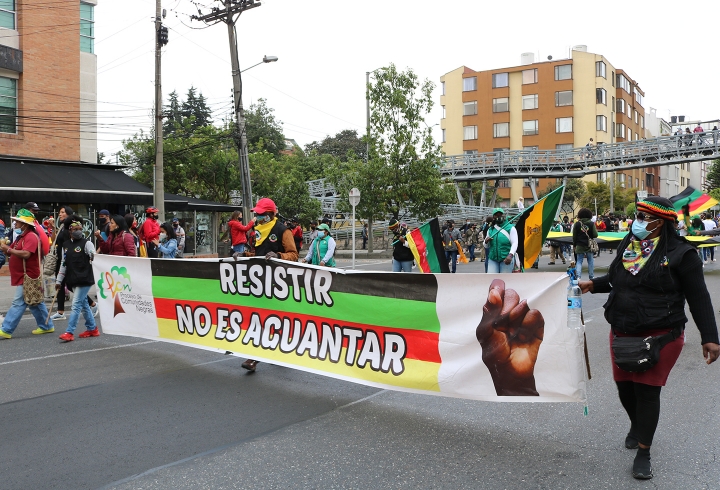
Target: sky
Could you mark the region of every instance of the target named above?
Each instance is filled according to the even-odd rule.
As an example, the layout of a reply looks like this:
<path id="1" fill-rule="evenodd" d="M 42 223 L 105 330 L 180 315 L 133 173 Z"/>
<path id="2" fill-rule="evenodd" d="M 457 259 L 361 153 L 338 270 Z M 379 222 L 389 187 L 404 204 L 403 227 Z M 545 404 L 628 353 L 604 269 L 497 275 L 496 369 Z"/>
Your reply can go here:
<path id="1" fill-rule="evenodd" d="M 284 134 L 302 146 L 349 128 L 365 133 L 365 73 L 394 63 L 399 69 L 412 69 L 421 78 L 435 82 L 435 107 L 425 120 L 429 127 L 440 122 L 440 76 L 464 65 L 478 71 L 519 65 L 521 52 L 535 52 L 537 60 L 568 58 L 570 47 L 585 44 L 590 52 L 604 55 L 615 67 L 625 70 L 645 92 L 645 109 L 656 108 L 658 116 L 668 120 L 670 115 L 685 115 L 688 120 L 720 118 L 720 65 L 713 54 L 717 47 L 713 36 L 720 3 L 708 2 L 689 21 L 677 19 L 678 10 L 655 1 L 635 0 L 624 4 L 549 0 L 502 2 L 455 0 L 387 0 L 380 2 L 341 0 L 262 0 L 262 6 L 242 13 L 237 24 L 240 69 L 259 63 L 265 54 L 279 57 L 278 62 L 259 65 L 243 73 L 243 102 L 246 107 L 263 97 L 283 126 Z M 98 149 L 114 162 L 116 152 L 122 149 L 122 140 L 152 127 L 151 111 L 154 103 L 154 28 L 155 0 L 101 0 L 95 9 L 99 128 Z M 161 0 L 167 15 L 163 23 L 169 28 L 169 42 L 162 52 L 162 85 L 164 102 L 173 89 L 183 96 L 192 85 L 205 96 L 217 122 L 232 115 L 232 80 L 227 29 L 224 23 L 211 26 L 190 19 L 200 6 L 204 13 L 221 2 L 209 0 Z M 439 142 L 440 126 L 434 126 L 434 135 Z"/>

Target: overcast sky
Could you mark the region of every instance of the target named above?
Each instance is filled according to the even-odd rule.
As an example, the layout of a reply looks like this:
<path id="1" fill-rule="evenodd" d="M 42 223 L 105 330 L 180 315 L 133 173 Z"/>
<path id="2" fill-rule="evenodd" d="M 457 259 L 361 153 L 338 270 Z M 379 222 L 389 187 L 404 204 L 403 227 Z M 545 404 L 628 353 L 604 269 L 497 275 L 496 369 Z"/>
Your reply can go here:
<path id="1" fill-rule="evenodd" d="M 659 116 L 669 120 L 669 115 L 685 115 L 689 120 L 720 118 L 719 96 L 720 64 L 716 60 L 717 43 L 714 37 L 720 4 L 714 1 L 682 6 L 641 0 L 605 4 L 572 1 L 467 1 L 387 0 L 380 2 L 341 0 L 263 0 L 262 6 L 243 13 L 237 25 L 241 70 L 262 60 L 264 54 L 278 56 L 279 62 L 260 65 L 243 74 L 243 101 L 246 107 L 259 98 L 265 98 L 283 125 L 285 135 L 303 145 L 348 128 L 365 132 L 365 72 L 395 63 L 400 69 L 410 68 L 439 85 L 440 76 L 462 65 L 478 71 L 519 65 L 521 52 L 534 52 L 538 60 L 567 58 L 571 46 L 585 44 L 590 52 L 602 54 L 616 67 L 626 70 L 645 92 L 645 109 L 656 108 Z M 122 148 L 122 139 L 152 126 L 150 114 L 154 100 L 154 26 L 155 0 L 101 0 L 95 10 L 98 71 L 99 150 L 109 157 Z M 195 5 L 220 5 L 210 0 L 163 0 L 170 43 L 163 49 L 163 99 L 173 90 L 185 94 L 192 85 L 207 98 L 216 122 L 232 114 L 232 84 L 227 31 L 224 23 L 209 27 L 188 17 L 197 11 Z M 435 89 L 435 107 L 426 122 L 432 125 L 440 122 L 439 89 Z M 439 126 L 434 131 L 439 140 Z"/>

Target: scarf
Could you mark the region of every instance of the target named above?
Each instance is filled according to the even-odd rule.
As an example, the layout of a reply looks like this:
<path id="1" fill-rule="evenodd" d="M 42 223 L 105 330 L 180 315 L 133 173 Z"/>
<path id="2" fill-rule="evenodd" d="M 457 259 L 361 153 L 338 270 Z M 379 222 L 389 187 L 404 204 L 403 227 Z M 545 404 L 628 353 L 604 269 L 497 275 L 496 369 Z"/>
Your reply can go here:
<path id="1" fill-rule="evenodd" d="M 257 224 L 254 226 L 255 234 L 255 246 L 261 245 L 265 239 L 269 236 L 270 232 L 277 221 L 277 216 L 267 223 L 263 224 Z"/>
<path id="2" fill-rule="evenodd" d="M 622 263 L 625 269 L 632 274 L 635 275 L 639 272 L 648 261 L 655 249 L 659 241 L 659 237 L 653 239 L 637 240 L 633 238 L 623 253 L 622 258 Z"/>

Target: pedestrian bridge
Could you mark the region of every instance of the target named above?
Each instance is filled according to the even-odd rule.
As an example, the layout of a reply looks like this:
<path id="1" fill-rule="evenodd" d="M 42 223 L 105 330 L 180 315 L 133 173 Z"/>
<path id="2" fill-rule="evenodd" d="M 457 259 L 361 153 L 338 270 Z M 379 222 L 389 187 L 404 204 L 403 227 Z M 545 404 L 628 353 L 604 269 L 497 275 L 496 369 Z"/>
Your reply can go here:
<path id="1" fill-rule="evenodd" d="M 588 175 L 624 169 L 640 168 L 658 165 L 667 165 L 715 159 L 720 157 L 720 144 L 717 130 L 678 136 L 670 136 L 611 144 L 600 144 L 591 148 L 585 147 L 561 150 L 519 150 L 457 155 L 445 157 L 441 169 L 442 176 L 456 182 L 465 182 L 523 178 L 563 177 L 578 178 Z"/>

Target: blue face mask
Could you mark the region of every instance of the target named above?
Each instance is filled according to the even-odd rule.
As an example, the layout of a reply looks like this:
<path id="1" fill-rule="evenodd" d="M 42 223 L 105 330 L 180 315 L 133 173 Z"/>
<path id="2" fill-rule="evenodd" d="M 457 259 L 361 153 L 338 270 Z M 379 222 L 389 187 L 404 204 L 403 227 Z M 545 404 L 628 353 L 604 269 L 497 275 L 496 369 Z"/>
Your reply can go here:
<path id="1" fill-rule="evenodd" d="M 647 230 L 647 225 L 654 220 L 649 221 L 645 221 L 635 220 L 632 224 L 631 230 L 634 236 L 641 240 L 645 239 L 651 232 Z"/>
<path id="2" fill-rule="evenodd" d="M 22 233 L 22 229 L 18 228 L 15 228 L 14 231 L 15 235 L 19 235 L 18 236 Z"/>

